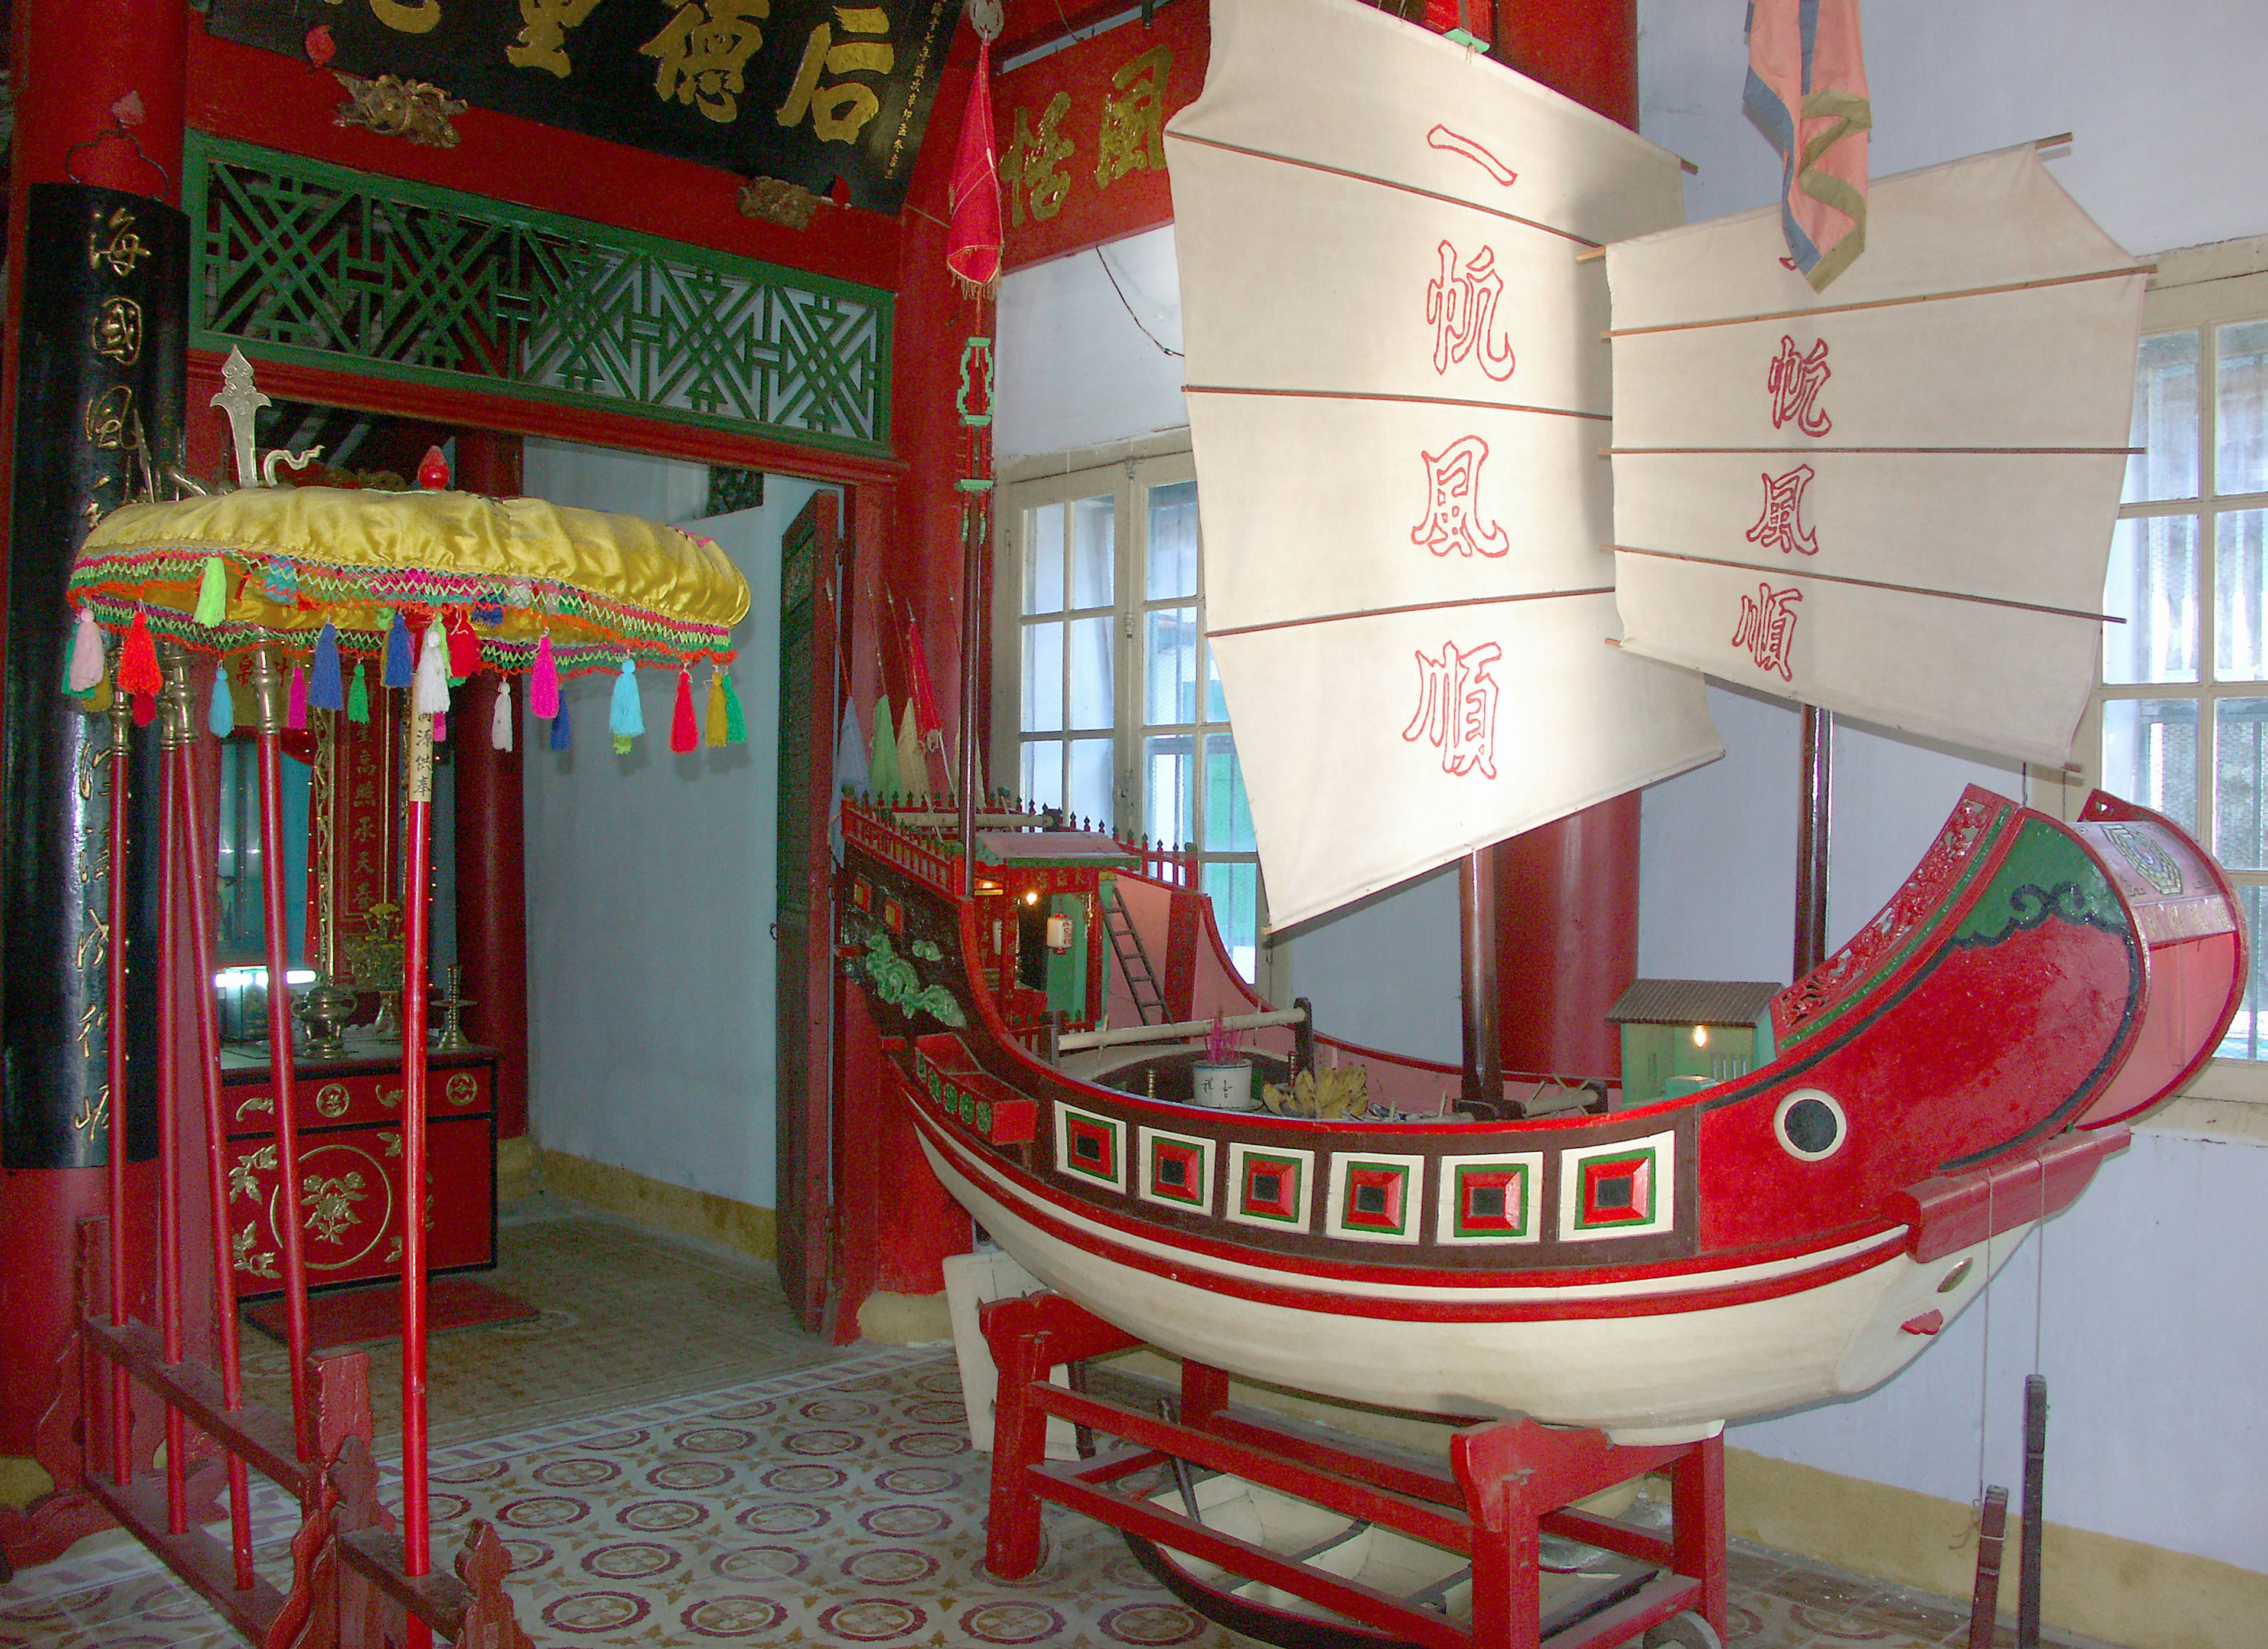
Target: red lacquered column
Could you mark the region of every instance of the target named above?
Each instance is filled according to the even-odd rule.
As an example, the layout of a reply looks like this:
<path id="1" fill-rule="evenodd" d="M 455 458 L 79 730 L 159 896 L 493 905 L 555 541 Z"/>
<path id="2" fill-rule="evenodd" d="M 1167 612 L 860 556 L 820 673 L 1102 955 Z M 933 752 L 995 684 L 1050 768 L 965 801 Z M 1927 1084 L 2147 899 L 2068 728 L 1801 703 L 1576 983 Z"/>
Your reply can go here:
<path id="1" fill-rule="evenodd" d="M 129 1321 L 125 1233 L 127 1138 L 126 936 L 129 920 L 128 843 L 129 839 L 129 701 L 125 692 L 114 691 L 110 716 L 113 744 L 109 764 L 110 847 L 107 872 L 107 918 L 106 1033 L 108 1140 L 107 1164 L 109 1219 L 107 1264 L 110 1322 L 122 1329 Z M 113 1363 L 110 1397 L 111 1464 L 115 1481 L 123 1487 L 131 1481 L 130 1438 L 131 1417 L 129 1376 L 122 1363 Z"/>
<path id="2" fill-rule="evenodd" d="M 408 813 L 404 889 L 404 976 L 401 1007 L 403 1044 L 402 1343 L 401 1364 L 402 1479 L 405 1572 L 415 1579 L 430 1572 L 430 1535 L 427 1474 L 426 1162 L 428 975 L 431 937 L 431 849 L 434 720 L 413 708 L 410 717 L 407 789 Z M 409 1622 L 409 1649 L 423 1649 L 431 1641 L 429 1630 L 413 1616 Z"/>
<path id="3" fill-rule="evenodd" d="M 224 1407 L 232 1412 L 242 1408 L 241 1374 L 232 1250 L 228 1234 L 226 1122 L 219 1064 L 217 1013 L 213 993 L 215 924 L 209 883 L 215 862 L 187 747 L 173 766 L 169 793 L 186 867 L 187 921 L 196 1024 L 198 1069 L 204 1108 L 216 1334 Z M 246 1463 L 232 1452 L 226 1460 L 235 1584 L 240 1591 L 254 1586 Z M 178 693 L 184 705 L 192 702 L 186 674 L 186 655 L 171 646 L 163 654 L 169 691 Z"/>
<path id="4" fill-rule="evenodd" d="M 288 911 L 284 877 L 285 853 L 282 826 L 280 735 L 285 711 L 285 676 L 276 649 L 264 644 L 253 653 L 247 676 L 255 708 L 262 860 L 263 917 L 266 940 L 270 1064 L 278 1156 L 278 1240 L 284 1263 L 291 1385 L 297 1454 L 303 1462 L 317 1455 L 307 1366 L 309 1330 L 299 1187 L 287 946 Z"/>

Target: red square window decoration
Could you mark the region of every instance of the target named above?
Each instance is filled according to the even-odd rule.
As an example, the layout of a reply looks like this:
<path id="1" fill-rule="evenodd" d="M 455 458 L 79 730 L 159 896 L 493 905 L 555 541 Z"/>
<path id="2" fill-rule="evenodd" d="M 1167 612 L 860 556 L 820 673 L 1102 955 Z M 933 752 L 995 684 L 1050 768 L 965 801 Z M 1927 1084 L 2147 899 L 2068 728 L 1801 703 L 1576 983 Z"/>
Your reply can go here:
<path id="1" fill-rule="evenodd" d="M 1108 1179 L 1117 1178 L 1115 1131 L 1102 1123 L 1074 1115 L 1066 1119 L 1068 1165 L 1081 1174 Z"/>
<path id="2" fill-rule="evenodd" d="M 1498 1167 L 1460 1168 L 1457 1173 L 1456 1226 L 1460 1234 L 1484 1233 L 1522 1234 L 1528 1230 L 1527 1171 L 1521 1164 Z"/>
<path id="3" fill-rule="evenodd" d="M 1398 1233 L 1403 1231 L 1408 1170 L 1396 1166 L 1352 1164 L 1346 1170 L 1344 1200 L 1341 1223 L 1349 1229 Z"/>
<path id="4" fill-rule="evenodd" d="M 1159 1199 L 1199 1208 L 1205 1204 L 1207 1188 L 1204 1182 L 1204 1153 L 1200 1147 L 1160 1137 L 1151 1145 L 1150 1192 Z"/>
<path id="5" fill-rule="evenodd" d="M 904 913 L 902 905 L 896 899 L 886 897 L 884 902 L 884 921 L 887 927 L 894 932 L 902 932 L 904 928 Z"/>
<path id="6" fill-rule="evenodd" d="M 1649 1224 L 1653 1218 L 1653 1153 L 1584 1161 L 1580 1166 L 1580 1225 L 1588 1227 Z"/>
<path id="7" fill-rule="evenodd" d="M 1298 1159 L 1250 1152 L 1243 1159 L 1244 1171 L 1239 1211 L 1248 1217 L 1292 1222 L 1300 1219 L 1301 1163 Z"/>

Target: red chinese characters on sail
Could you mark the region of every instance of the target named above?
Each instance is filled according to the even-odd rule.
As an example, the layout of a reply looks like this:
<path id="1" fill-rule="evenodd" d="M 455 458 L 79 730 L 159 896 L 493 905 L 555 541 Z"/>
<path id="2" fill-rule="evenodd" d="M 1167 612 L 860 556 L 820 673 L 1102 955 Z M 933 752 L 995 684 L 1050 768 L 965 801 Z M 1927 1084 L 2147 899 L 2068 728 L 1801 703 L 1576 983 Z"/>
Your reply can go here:
<path id="1" fill-rule="evenodd" d="M 1427 742 L 1440 751 L 1443 770 L 1455 777 L 1477 773 L 1484 778 L 1495 779 L 1494 743 L 1499 688 L 1488 668 L 1503 657 L 1500 644 L 1491 641 L 1463 650 L 1446 640 L 1439 657 L 1415 651 L 1419 674 L 1418 706 L 1402 735 L 1406 742 Z"/>
<path id="2" fill-rule="evenodd" d="M 1427 132 L 1426 144 L 1432 149 L 1462 156 L 1483 168 L 1498 185 L 1509 187 L 1516 181 L 1517 173 L 1479 141 L 1437 123 Z"/>
<path id="3" fill-rule="evenodd" d="M 1803 491 L 1814 476 L 1812 467 L 1805 463 L 1777 477 L 1766 473 L 1761 476 L 1765 490 L 1763 513 L 1745 534 L 1747 541 L 1764 548 L 1814 556 L 1819 551 L 1815 534 L 1804 526 L 1802 518 Z"/>
<path id="4" fill-rule="evenodd" d="M 1503 293 L 1503 279 L 1496 269 L 1492 247 L 1484 247 L 1463 261 L 1452 242 L 1439 242 L 1439 273 L 1426 290 L 1426 321 L 1434 328 L 1433 365 L 1444 376 L 1453 365 L 1472 358 L 1495 382 L 1507 381 L 1514 369 L 1514 354 L 1508 335 L 1492 335 L 1497 308 Z"/>
<path id="5" fill-rule="evenodd" d="M 1756 598 L 1741 597 L 1741 615 L 1732 642 L 1733 646 L 1747 649 L 1759 670 L 1778 673 L 1783 681 L 1793 681 L 1789 659 L 1798 615 L 1793 609 L 1802 600 L 1800 589 L 1774 590 L 1767 584 L 1759 584 Z"/>
<path id="6" fill-rule="evenodd" d="M 1771 399 L 1771 422 L 1776 431 L 1793 422 L 1800 433 L 1815 438 L 1825 436 L 1832 427 L 1831 419 L 1818 405 L 1819 394 L 1832 373 L 1827 364 L 1829 347 L 1824 339 L 1816 340 L 1808 352 L 1799 350 L 1793 337 L 1783 334 L 1779 350 L 1767 369 L 1766 386 Z"/>
<path id="7" fill-rule="evenodd" d="M 1453 441 L 1439 453 L 1421 453 L 1426 470 L 1427 504 L 1425 517 L 1410 531 L 1411 542 L 1425 546 L 1436 556 L 1446 556 L 1453 547 L 1462 556 L 1503 556 L 1509 550 L 1509 539 L 1498 522 L 1483 519 L 1478 510 L 1479 473 L 1489 450 L 1484 439 L 1469 434 Z"/>

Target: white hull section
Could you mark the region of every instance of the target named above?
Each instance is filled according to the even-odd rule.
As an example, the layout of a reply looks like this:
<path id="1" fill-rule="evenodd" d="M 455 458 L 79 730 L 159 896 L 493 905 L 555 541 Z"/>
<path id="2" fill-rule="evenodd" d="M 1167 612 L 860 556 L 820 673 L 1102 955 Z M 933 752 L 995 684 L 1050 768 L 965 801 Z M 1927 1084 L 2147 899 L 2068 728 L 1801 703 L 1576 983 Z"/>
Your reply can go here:
<path id="1" fill-rule="evenodd" d="M 1707 1304 L 1706 1291 L 1740 1288 L 1764 1268 L 1682 1276 L 1675 1283 L 1686 1304 L 1645 1312 L 1646 1285 L 1576 1286 L 1562 1296 L 1629 1299 L 1632 1314 L 1542 1319 L 1516 1317 L 1522 1302 L 1547 1291 L 1345 1288 L 1291 1270 L 1239 1265 L 1238 1273 L 1316 1295 L 1313 1307 L 1253 1300 L 1186 1280 L 1215 1263 L 1194 1255 L 1170 1277 L 1122 1260 L 1118 1235 L 1085 1221 L 1086 1247 L 1048 1231 L 1025 1215 L 1017 1189 L 972 1153 L 918 1127 L 924 1150 L 945 1184 L 1016 1261 L 1049 1286 L 1113 1324 L 1167 1351 L 1250 1378 L 1344 1400 L 1453 1416 L 1523 1413 L 1548 1422 L 1603 1427 L 1620 1443 L 1675 1442 L 1709 1435 L 1730 1421 L 1869 1389 L 1897 1372 L 1929 1343 L 1903 1324 L 1936 1310 L 1950 1322 L 2032 1228 L 2029 1223 L 1923 1266 L 1906 1255 L 1901 1227 L 1872 1246 L 1882 1257 L 1852 1273 L 1768 1297 Z M 1438 1321 L 1418 1314 L 1446 1296 L 1500 1299 L 1508 1315 L 1498 1321 Z M 1853 1251 L 1845 1247 L 1768 1269 L 1783 1276 L 1832 1268 Z"/>

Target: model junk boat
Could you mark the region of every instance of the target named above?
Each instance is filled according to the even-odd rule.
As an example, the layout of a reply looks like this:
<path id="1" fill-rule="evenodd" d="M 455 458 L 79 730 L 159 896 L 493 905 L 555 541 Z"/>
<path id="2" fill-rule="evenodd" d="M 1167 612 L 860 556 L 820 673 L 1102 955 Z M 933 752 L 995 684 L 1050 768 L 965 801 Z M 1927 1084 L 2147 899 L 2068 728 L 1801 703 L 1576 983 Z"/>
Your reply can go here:
<path id="1" fill-rule="evenodd" d="M 1676 158 L 1502 67 L 1349 0 L 1217 0 L 1206 91 L 1168 126 L 1211 646 L 1233 718 L 1274 920 L 1296 923 L 1719 754 L 1700 674 L 1927 736 L 2060 766 L 2092 683 L 2105 562 L 2126 455 L 2143 271 L 2095 226 L 2024 147 L 1876 182 L 1866 252 L 1823 298 L 1785 260 L 1777 208 L 1684 228 Z M 1621 1105 L 1545 1082 L 1507 1082 L 1501 1116 L 1458 1112 L 1454 1071 L 1335 1042 L 1251 997 L 1183 878 L 1104 836 L 1003 828 L 976 833 L 967 867 L 946 834 L 851 806 L 841 916 L 933 1167 L 995 1240 L 1049 1287 L 1126 1332 L 1198 1363 L 1357 1402 L 1595 1426 L 1632 1446 L 1707 1436 L 1729 1420 L 1872 1388 L 1916 1357 L 2036 1223 L 2070 1204 L 2141 1115 L 2207 1059 L 2242 1001 L 2247 946 L 2228 880 L 2176 824 L 2099 792 L 2072 824 L 1972 787 L 1899 893 L 1841 951 L 1771 999 L 1762 1055 L 1654 1103 Z M 1226 1011 L 1281 1082 L 1302 1066 L 1348 1115 L 1226 1112 L 1189 1104 L 1191 1052 L 1095 1027 L 1181 1025 Z"/>

